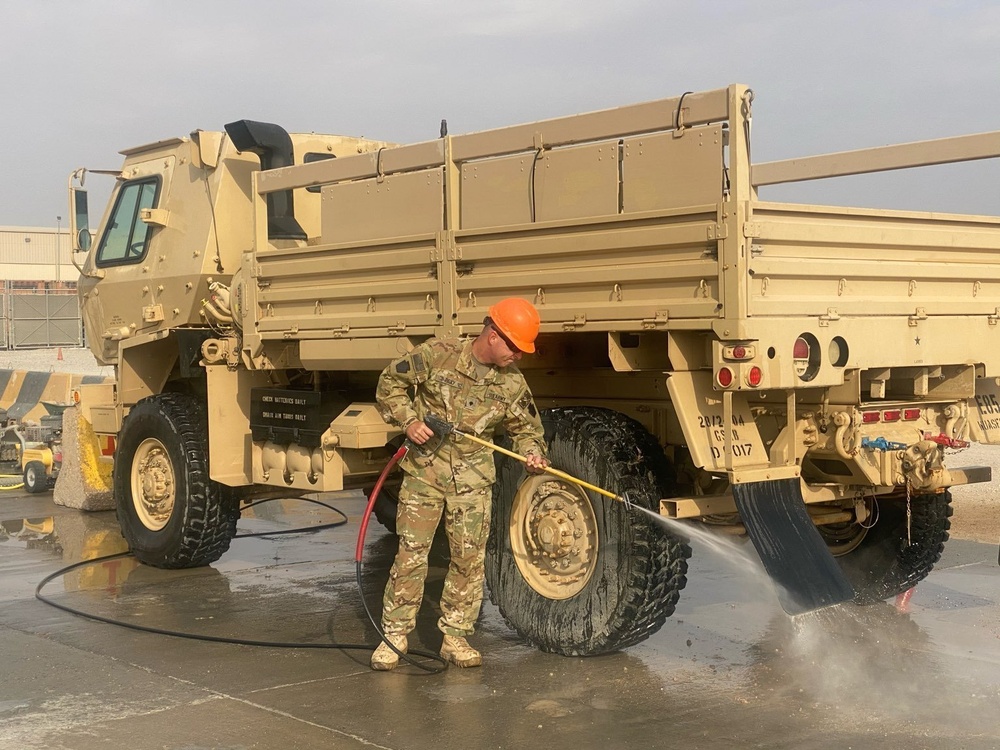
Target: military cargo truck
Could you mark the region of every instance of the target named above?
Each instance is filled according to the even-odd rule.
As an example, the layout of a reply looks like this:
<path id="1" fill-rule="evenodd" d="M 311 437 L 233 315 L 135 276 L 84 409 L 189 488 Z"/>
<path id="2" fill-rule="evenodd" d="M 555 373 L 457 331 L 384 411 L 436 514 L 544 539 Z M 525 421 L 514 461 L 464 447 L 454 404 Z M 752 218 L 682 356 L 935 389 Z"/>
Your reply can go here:
<path id="1" fill-rule="evenodd" d="M 519 363 L 542 411 L 554 465 L 667 517 L 751 537 L 768 557 L 767 525 L 787 510 L 799 512 L 860 603 L 884 600 L 911 587 L 930 572 L 948 535 L 951 485 L 990 479 L 987 469 L 946 467 L 943 456 L 968 442 L 1000 442 L 1000 218 L 768 202 L 757 193 L 765 185 L 999 156 L 1000 133 L 759 164 L 750 163 L 753 92 L 742 84 L 652 102 L 404 145 L 347 137 L 287 133 L 276 125 L 245 121 L 127 150 L 106 214 L 91 235 L 80 169 L 70 187 L 77 250 L 87 252 L 78 286 L 88 342 L 100 363 L 116 367 L 116 384 L 83 390 L 83 413 L 98 437 L 115 438 L 114 489 L 122 532 L 140 561 L 167 568 L 209 564 L 229 548 L 241 502 L 256 492 L 307 493 L 370 486 L 400 438 L 373 404 L 377 376 L 388 362 L 431 336 L 475 335 L 491 303 L 512 295 L 533 301 L 542 318 L 537 354 Z M 526 476 L 518 462 L 500 457 L 487 566 L 489 592 L 509 624 L 534 645 L 561 654 L 597 654 L 639 642 L 665 623 L 686 583 L 688 544 L 624 506 L 548 476 Z M 802 538 L 776 540 L 793 553 Z"/>

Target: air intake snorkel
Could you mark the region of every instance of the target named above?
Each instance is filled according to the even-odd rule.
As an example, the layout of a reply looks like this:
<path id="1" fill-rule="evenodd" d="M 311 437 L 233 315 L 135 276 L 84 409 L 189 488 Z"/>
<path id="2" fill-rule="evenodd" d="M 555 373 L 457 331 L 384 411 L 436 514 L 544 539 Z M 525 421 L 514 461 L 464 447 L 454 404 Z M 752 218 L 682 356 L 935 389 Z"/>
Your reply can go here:
<path id="1" fill-rule="evenodd" d="M 246 120 L 240 120 L 225 125 L 225 129 L 238 151 L 254 153 L 259 156 L 262 170 L 266 170 L 294 165 L 294 157 L 291 139 L 287 131 L 275 124 Z M 267 194 L 268 239 L 304 240 L 308 238 L 306 234 L 294 216 L 293 195 L 291 189 Z"/>

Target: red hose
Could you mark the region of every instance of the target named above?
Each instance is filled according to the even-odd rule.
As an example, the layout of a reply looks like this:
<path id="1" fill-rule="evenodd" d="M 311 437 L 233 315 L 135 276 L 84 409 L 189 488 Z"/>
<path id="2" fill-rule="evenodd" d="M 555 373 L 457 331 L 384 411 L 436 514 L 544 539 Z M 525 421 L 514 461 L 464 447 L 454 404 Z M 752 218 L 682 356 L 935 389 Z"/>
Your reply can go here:
<path id="1" fill-rule="evenodd" d="M 364 512 L 361 523 L 356 547 L 355 558 L 356 563 L 361 564 L 363 556 L 363 546 L 370 517 L 376 501 L 386 479 L 393 468 L 408 452 L 408 446 L 406 441 L 391 458 L 384 467 L 369 497 L 368 503 Z"/>

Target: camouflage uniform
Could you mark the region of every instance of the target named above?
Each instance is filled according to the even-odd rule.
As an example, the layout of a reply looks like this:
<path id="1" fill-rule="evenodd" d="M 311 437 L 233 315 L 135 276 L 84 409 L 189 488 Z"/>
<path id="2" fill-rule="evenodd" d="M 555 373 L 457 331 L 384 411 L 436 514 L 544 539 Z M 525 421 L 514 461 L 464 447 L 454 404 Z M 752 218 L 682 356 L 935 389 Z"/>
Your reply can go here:
<path id="1" fill-rule="evenodd" d="M 451 558 L 442 596 L 439 629 L 449 636 L 467 636 L 473 632 L 483 596 L 484 561 L 495 470 L 493 451 L 471 441 L 449 436 L 434 453 L 412 448 L 400 464 L 404 474 L 397 520 L 399 547 L 384 595 L 382 625 L 387 635 L 404 635 L 412 630 L 423 595 L 430 547 L 443 511 Z M 381 374 L 376 395 L 384 420 L 404 428 L 432 413 L 468 433 L 490 440 L 496 427 L 504 426 L 512 438 L 515 450 L 523 454 L 545 455 L 543 431 L 534 401 L 521 373 L 513 366 L 501 368 L 479 364 L 472 355 L 472 339 L 431 339 L 391 364 Z"/>

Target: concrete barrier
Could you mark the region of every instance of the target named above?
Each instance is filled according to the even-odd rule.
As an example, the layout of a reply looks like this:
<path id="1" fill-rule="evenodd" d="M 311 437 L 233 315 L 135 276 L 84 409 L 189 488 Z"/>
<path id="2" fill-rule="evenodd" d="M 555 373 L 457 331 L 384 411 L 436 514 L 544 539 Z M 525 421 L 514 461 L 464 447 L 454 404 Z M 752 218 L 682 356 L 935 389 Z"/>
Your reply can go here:
<path id="1" fill-rule="evenodd" d="M 78 407 L 70 407 L 63 413 L 62 451 L 63 459 L 52 498 L 56 504 L 88 511 L 109 510 L 115 507 L 112 490 L 112 463 L 100 460 L 101 452 L 98 439 L 87 420 L 83 418 Z"/>

